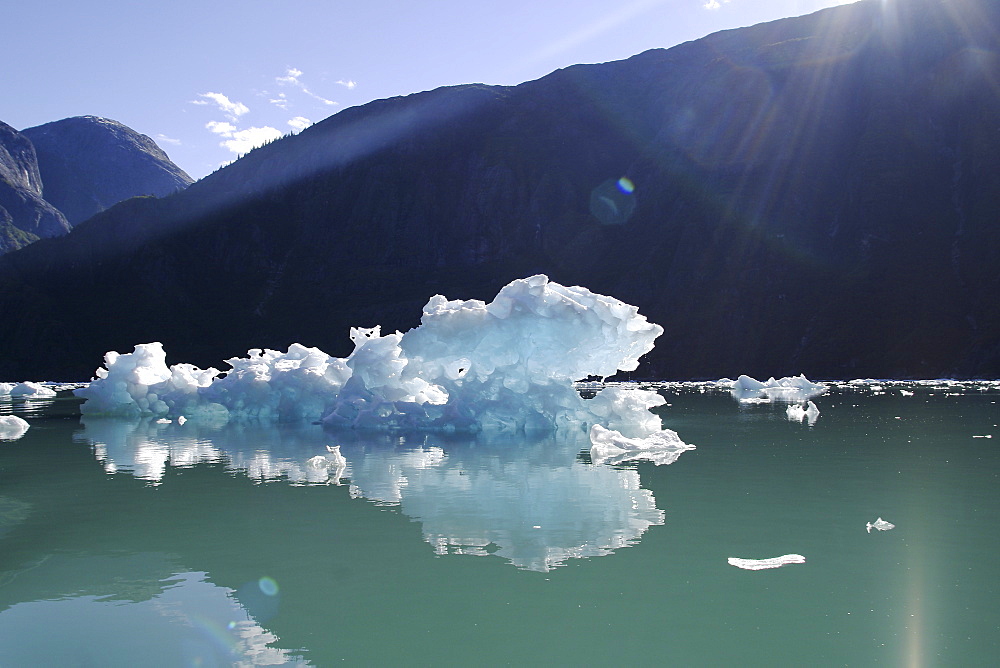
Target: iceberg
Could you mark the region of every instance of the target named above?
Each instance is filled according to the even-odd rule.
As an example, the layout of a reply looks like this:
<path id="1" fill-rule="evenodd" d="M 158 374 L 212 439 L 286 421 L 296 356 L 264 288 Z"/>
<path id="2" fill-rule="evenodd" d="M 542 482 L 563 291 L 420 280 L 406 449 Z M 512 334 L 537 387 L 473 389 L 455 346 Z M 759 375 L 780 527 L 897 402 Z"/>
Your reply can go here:
<path id="1" fill-rule="evenodd" d="M 334 358 L 320 350 L 293 343 L 286 352 L 252 349 L 247 357 L 226 360 L 232 370 L 200 369 L 190 364 L 167 365 L 161 343 L 138 344 L 133 353 L 108 352 L 92 383 L 74 392 L 86 400 L 80 410 L 87 415 L 153 416 L 225 421 L 236 417 L 320 421 L 327 427 L 370 430 L 477 433 L 481 431 L 517 432 L 574 428 L 585 430 L 598 423 L 626 438 L 645 438 L 661 432 L 661 420 L 649 410 L 665 402 L 656 391 L 606 387 L 591 399 L 583 399 L 572 383 L 577 380 L 637 369 L 639 358 L 650 350 L 663 328 L 646 320 L 635 307 L 580 287 L 566 287 L 538 275 L 510 282 L 489 304 L 479 300 L 449 300 L 438 294 L 426 302 L 419 326 L 405 333 L 382 334 L 380 327 L 350 329 L 354 350 L 346 359 Z"/>
<path id="2" fill-rule="evenodd" d="M 731 388 L 732 396 L 740 402 L 773 402 L 803 403 L 816 396 L 823 394 L 827 390 L 824 384 L 810 382 L 804 375 L 786 377 L 776 380 L 772 377 L 764 383 L 745 375 L 740 375 Z"/>
<path id="3" fill-rule="evenodd" d="M 0 415 L 0 440 L 7 440 L 12 441 L 21 438 L 27 431 L 29 427 L 29 423 L 20 417 L 12 415 Z"/>
<path id="4" fill-rule="evenodd" d="M 814 425 L 819 416 L 820 412 L 815 403 L 810 400 L 805 405 L 801 404 L 792 404 L 787 407 L 786 412 L 787 418 L 791 421 L 807 421 L 810 426 Z"/>
<path id="5" fill-rule="evenodd" d="M 599 424 L 594 424 L 590 430 L 591 450 L 591 458 L 594 464 L 618 464 L 625 461 L 646 460 L 658 465 L 667 465 L 675 462 L 684 451 L 695 449 L 696 446 L 684 443 L 674 431 L 665 429 L 643 438 L 627 438 L 617 431 L 608 429 Z"/>

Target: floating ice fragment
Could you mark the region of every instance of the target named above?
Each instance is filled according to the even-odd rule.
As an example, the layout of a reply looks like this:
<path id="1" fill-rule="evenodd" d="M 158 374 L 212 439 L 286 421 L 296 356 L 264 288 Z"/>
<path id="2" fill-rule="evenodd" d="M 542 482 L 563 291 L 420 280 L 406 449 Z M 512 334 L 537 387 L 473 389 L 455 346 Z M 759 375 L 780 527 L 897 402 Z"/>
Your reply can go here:
<path id="1" fill-rule="evenodd" d="M 695 449 L 695 445 L 685 444 L 673 430 L 662 430 L 643 438 L 630 438 L 623 436 L 620 432 L 606 428 L 599 424 L 593 424 L 590 431 L 591 449 L 591 459 L 596 464 L 614 464 L 635 460 L 646 460 L 658 465 L 664 465 L 674 463 L 684 451 Z"/>
<path id="2" fill-rule="evenodd" d="M 12 397 L 35 398 L 42 398 L 57 397 L 56 391 L 39 383 L 33 382 L 24 382 L 11 385 L 6 383 L 2 385 L 11 387 L 5 392 L 0 392 L 8 395 Z"/>
<path id="3" fill-rule="evenodd" d="M 179 425 L 183 425 L 186 421 L 187 423 L 187 418 L 182 415 L 177 418 L 177 422 Z"/>
<path id="4" fill-rule="evenodd" d="M 880 531 L 884 531 L 894 529 L 895 525 L 882 519 L 880 516 L 874 523 L 870 522 L 866 524 L 866 529 L 869 534 L 872 528 L 874 528 Z"/>
<path id="5" fill-rule="evenodd" d="M 25 434 L 29 427 L 29 423 L 20 417 L 12 415 L 0 415 L 0 440 L 8 440 L 12 441 L 20 438 Z"/>
<path id="6" fill-rule="evenodd" d="M 154 421 L 158 424 L 170 424 L 172 421 L 169 419 L 163 418 L 161 418 Z"/>
<path id="7" fill-rule="evenodd" d="M 786 412 L 787 418 L 792 421 L 807 421 L 810 426 L 814 424 L 819 416 L 820 412 L 814 402 L 808 401 L 807 405 L 796 404 L 792 404 L 787 407 Z"/>
<path id="8" fill-rule="evenodd" d="M 992 438 L 992 434 L 987 434 L 985 435 L 973 435 L 973 438 L 985 438 L 989 439 Z"/>
<path id="9" fill-rule="evenodd" d="M 339 445 L 335 446 L 331 446 L 327 445 L 326 448 L 329 453 L 332 453 L 326 459 L 331 462 L 335 466 L 346 466 L 347 461 L 343 454 L 341 453 Z"/>
<path id="10" fill-rule="evenodd" d="M 337 485 L 341 484 L 340 480 L 344 475 L 346 471 L 346 460 L 337 452 L 339 459 L 335 459 L 320 455 L 315 456 L 307 460 L 306 465 L 305 478 L 308 483 L 332 483 Z"/>
<path id="11" fill-rule="evenodd" d="M 732 557 L 728 558 L 728 563 L 739 568 L 747 570 L 761 570 L 781 567 L 788 564 L 805 563 L 804 556 L 797 554 L 788 554 L 782 556 L 764 559 L 749 559 Z"/>
<path id="12" fill-rule="evenodd" d="M 731 390 L 733 397 L 742 402 L 759 401 L 804 402 L 825 392 L 827 388 L 822 384 L 812 383 L 803 375 L 776 380 L 772 377 L 767 382 L 761 382 L 742 374 L 733 384 Z"/>
<path id="13" fill-rule="evenodd" d="M 901 388 L 900 392 L 902 396 L 913 396 L 915 392 L 902 389 Z"/>

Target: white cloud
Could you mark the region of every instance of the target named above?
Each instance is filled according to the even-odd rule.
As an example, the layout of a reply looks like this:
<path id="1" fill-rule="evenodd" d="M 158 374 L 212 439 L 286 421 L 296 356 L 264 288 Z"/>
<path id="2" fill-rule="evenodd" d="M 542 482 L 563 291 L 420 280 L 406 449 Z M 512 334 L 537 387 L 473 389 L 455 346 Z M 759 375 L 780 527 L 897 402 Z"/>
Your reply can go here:
<path id="1" fill-rule="evenodd" d="M 267 101 L 272 104 L 283 110 L 288 109 L 289 101 L 284 93 L 279 93 L 276 98 L 272 98 Z"/>
<path id="2" fill-rule="evenodd" d="M 311 91 L 300 79 L 303 73 L 302 71 L 295 68 L 286 68 L 286 74 L 274 80 L 281 85 L 290 85 L 295 87 L 314 99 L 319 101 L 328 106 L 333 106 L 338 104 L 337 102 L 323 97 Z M 356 84 L 352 81 L 338 81 L 339 84 L 352 88 Z"/>
<path id="3" fill-rule="evenodd" d="M 242 130 L 227 122 L 211 121 L 204 126 L 210 131 L 225 139 L 219 145 L 238 155 L 244 154 L 257 147 L 269 141 L 283 137 L 283 133 L 279 130 L 270 126 L 258 127 L 252 127 Z"/>
<path id="4" fill-rule="evenodd" d="M 249 112 L 249 108 L 242 103 L 230 100 L 226 95 L 220 93 L 208 92 L 198 96 L 203 99 L 192 101 L 192 103 L 201 105 L 213 103 L 232 121 L 236 121 L 241 116 Z"/>
<path id="5" fill-rule="evenodd" d="M 707 0 L 702 7 L 708 10 L 717 10 L 721 8 L 723 3 L 727 3 L 731 0 Z"/>
<path id="6" fill-rule="evenodd" d="M 294 118 L 287 121 L 287 124 L 294 129 L 300 131 L 312 125 L 312 121 L 307 118 L 300 116 Z"/>
<path id="7" fill-rule="evenodd" d="M 339 80 L 334 83 L 344 86 L 350 90 L 352 90 L 357 86 L 357 82 L 353 80 Z"/>
<path id="8" fill-rule="evenodd" d="M 204 126 L 213 133 L 228 137 L 238 129 L 235 126 L 228 122 L 210 121 Z"/>
<path id="9" fill-rule="evenodd" d="M 171 138 L 161 133 L 156 135 L 155 141 L 159 144 L 164 143 L 174 145 L 180 145 L 181 143 L 180 139 Z"/>
<path id="10" fill-rule="evenodd" d="M 284 84 L 290 84 L 301 85 L 298 79 L 303 73 L 302 71 L 295 68 L 287 68 L 285 76 L 276 78 L 276 82 Z"/>
<path id="11" fill-rule="evenodd" d="M 224 137 L 229 137 L 225 141 L 221 142 L 221 146 L 238 155 L 247 153 L 253 149 L 269 141 L 281 138 L 284 134 L 279 130 L 269 126 L 262 127 L 252 127 L 242 130 L 233 130 L 226 133 L 218 133 Z"/>

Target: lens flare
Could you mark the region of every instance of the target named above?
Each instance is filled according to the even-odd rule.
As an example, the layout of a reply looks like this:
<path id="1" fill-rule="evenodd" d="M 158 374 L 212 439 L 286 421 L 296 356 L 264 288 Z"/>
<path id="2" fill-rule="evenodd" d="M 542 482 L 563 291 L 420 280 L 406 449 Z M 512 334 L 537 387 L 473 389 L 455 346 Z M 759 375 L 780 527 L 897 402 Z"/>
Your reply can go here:
<path id="1" fill-rule="evenodd" d="M 258 585 L 262 593 L 268 596 L 273 596 L 277 595 L 279 588 L 277 583 L 274 579 L 264 576 L 258 581 Z"/>

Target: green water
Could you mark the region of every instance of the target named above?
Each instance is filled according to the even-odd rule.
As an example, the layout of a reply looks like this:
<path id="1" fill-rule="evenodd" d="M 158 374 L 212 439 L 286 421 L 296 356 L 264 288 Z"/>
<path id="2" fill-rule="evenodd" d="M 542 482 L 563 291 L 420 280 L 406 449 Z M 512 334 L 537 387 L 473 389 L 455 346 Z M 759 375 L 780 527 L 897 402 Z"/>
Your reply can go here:
<path id="1" fill-rule="evenodd" d="M 643 463 L 613 467 L 591 464 L 586 440 L 577 435 L 516 440 L 333 435 L 314 425 L 210 425 L 79 419 L 76 399 L 0 402 L 0 413 L 18 413 L 32 424 L 24 438 L 0 444 L 0 666 L 390 665 L 991 666 L 1000 654 L 1000 532 L 999 385 L 995 384 L 839 385 L 815 400 L 822 413 L 813 426 L 788 420 L 782 405 L 738 405 L 726 393 L 692 385 L 665 387 L 664 423 L 697 447 L 666 467 Z M 806 563 L 749 572 L 727 564 L 728 557 L 765 558 L 801 553 Z M 343 471 L 307 463 L 338 443 L 349 464 Z M 879 516 L 897 525 L 890 531 L 865 530 Z"/>

